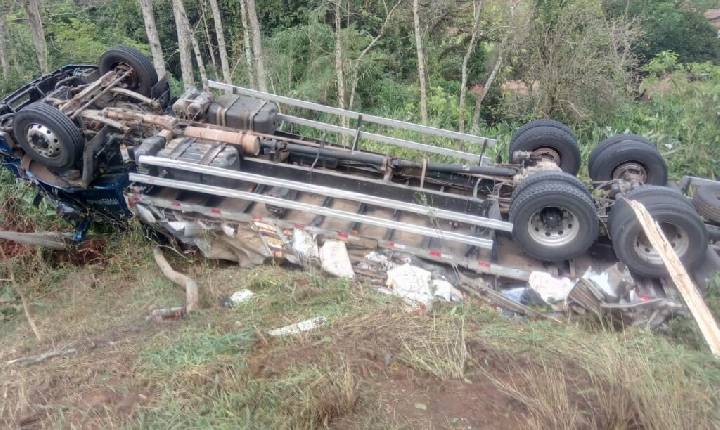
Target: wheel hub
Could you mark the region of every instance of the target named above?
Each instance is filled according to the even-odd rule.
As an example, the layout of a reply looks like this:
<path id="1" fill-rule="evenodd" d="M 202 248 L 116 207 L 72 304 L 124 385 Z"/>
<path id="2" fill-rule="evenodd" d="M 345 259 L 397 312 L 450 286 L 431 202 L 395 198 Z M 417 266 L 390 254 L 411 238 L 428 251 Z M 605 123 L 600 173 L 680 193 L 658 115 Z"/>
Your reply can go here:
<path id="1" fill-rule="evenodd" d="M 688 250 L 690 246 L 688 235 L 682 230 L 671 224 L 663 223 L 660 226 L 676 254 L 681 258 Z M 634 249 L 638 256 L 650 264 L 657 265 L 663 264 L 663 260 L 650 243 L 645 234 L 641 232 L 635 240 Z"/>
<path id="2" fill-rule="evenodd" d="M 612 178 L 615 179 L 622 179 L 632 183 L 638 183 L 642 184 L 646 182 L 647 178 L 647 174 L 646 170 L 644 166 L 638 163 L 634 162 L 628 162 L 620 165 L 613 171 Z"/>
<path id="3" fill-rule="evenodd" d="M 575 215 L 566 208 L 558 207 L 546 207 L 534 213 L 530 218 L 528 224 L 528 231 L 531 238 L 536 242 L 544 246 L 553 247 L 563 246 L 571 242 L 577 237 L 580 230 L 580 226 Z"/>
<path id="4" fill-rule="evenodd" d="M 542 147 L 533 151 L 533 155 L 542 159 L 543 160 L 547 160 L 552 162 L 559 166 L 561 161 L 561 158 L 559 152 L 552 148 L 546 147 Z"/>
<path id="5" fill-rule="evenodd" d="M 27 139 L 28 143 L 32 149 L 42 156 L 48 158 L 54 158 L 60 155 L 61 151 L 61 147 L 60 140 L 52 130 L 41 124 L 34 123 L 29 126 L 27 133 Z"/>

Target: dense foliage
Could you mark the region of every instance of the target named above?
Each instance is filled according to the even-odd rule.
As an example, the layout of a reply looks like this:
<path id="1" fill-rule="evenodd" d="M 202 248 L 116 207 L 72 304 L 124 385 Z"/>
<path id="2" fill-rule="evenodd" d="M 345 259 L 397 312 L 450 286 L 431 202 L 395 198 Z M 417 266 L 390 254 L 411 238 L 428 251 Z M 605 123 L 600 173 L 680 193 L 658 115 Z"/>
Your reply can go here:
<path id="1" fill-rule="evenodd" d="M 578 132 L 586 153 L 599 140 L 612 133 L 628 131 L 653 137 L 668 157 L 675 177 L 688 173 L 716 176 L 720 171 L 720 129 L 718 111 L 720 92 L 720 38 L 702 14 L 706 9 L 720 6 L 715 0 L 512 0 L 483 0 L 477 44 L 468 60 L 466 111 L 480 118 L 472 132 L 496 136 L 505 144 L 513 127 L 532 117 L 552 116 L 570 123 Z M 392 0 L 343 0 L 343 13 L 340 37 L 344 52 L 343 70 L 349 81 L 347 92 L 353 109 L 369 111 L 401 119 L 419 121 L 418 75 L 412 24 L 413 18 L 410 0 L 401 0 L 396 10 Z M 269 0 L 257 3 L 270 91 L 338 105 L 334 50 L 336 42 L 334 20 L 335 3 L 322 0 Z M 150 53 L 138 0 L 44 0 L 42 10 L 51 68 L 69 63 L 92 62 L 108 47 L 124 43 Z M 434 0 L 421 2 L 421 22 L 429 81 L 428 111 L 431 125 L 458 129 L 461 68 L 473 27 L 473 1 Z M 7 93 L 39 74 L 24 10 L 17 1 L 5 12 L 11 74 L 0 82 L 0 93 Z M 245 44 L 240 1 L 219 0 L 234 82 L 247 85 L 251 82 L 243 55 Z M 220 77 L 220 66 L 212 62 L 217 53 L 212 17 L 205 2 L 185 2 L 185 7 L 211 78 Z M 155 0 L 155 17 L 174 91 L 180 90 L 180 65 L 171 0 Z M 495 67 L 498 75 L 481 104 L 475 102 Z M 349 89 L 355 80 L 356 90 L 351 97 Z M 379 34 L 378 42 L 362 54 Z"/>

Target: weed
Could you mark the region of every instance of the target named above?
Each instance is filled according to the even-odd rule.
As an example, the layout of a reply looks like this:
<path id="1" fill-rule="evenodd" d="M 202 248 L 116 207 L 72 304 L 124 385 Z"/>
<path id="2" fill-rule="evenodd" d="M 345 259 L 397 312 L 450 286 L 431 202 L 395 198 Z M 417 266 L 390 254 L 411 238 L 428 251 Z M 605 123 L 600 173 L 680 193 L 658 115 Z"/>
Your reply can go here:
<path id="1" fill-rule="evenodd" d="M 427 324 L 424 332 L 403 342 L 403 352 L 399 358 L 412 367 L 430 374 L 441 380 L 452 379 L 464 379 L 468 354 L 465 336 L 465 321 L 463 316 L 456 317 L 438 316 L 434 317 L 431 324 Z"/>
<path id="2" fill-rule="evenodd" d="M 533 324 L 511 334 L 512 330 L 484 331 L 495 334 L 489 340 L 508 354 L 525 357 L 522 361 L 511 361 L 500 375 L 485 371 L 499 388 L 523 404 L 530 413 L 529 425 L 533 428 L 637 428 L 660 429 L 691 428 L 713 428 L 720 423 L 720 416 L 717 412 L 718 398 L 714 387 L 720 376 L 720 367 L 709 357 L 689 352 L 641 332 L 620 334 L 598 333 L 593 336 L 584 335 L 580 329 Z"/>

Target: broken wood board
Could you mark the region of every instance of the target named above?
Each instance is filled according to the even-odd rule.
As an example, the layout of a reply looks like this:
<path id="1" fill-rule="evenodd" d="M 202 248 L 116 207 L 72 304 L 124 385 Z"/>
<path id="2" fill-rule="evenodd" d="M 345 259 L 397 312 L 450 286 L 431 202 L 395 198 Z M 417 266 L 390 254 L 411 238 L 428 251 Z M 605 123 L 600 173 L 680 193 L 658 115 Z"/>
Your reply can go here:
<path id="1" fill-rule="evenodd" d="M 43 247 L 56 250 L 63 250 L 68 248 L 72 242 L 72 234 L 68 233 L 48 232 L 40 232 L 32 233 L 9 231 L 0 231 L 0 240 L 5 240 L 12 241 L 26 245 Z"/>
<path id="2" fill-rule="evenodd" d="M 693 317 L 696 321 L 712 353 L 716 356 L 720 356 L 720 328 L 703 299 L 665 235 L 643 204 L 637 201 L 625 199 L 633 210 L 648 239 L 653 247 L 660 256 L 678 290 L 679 290 Z"/>

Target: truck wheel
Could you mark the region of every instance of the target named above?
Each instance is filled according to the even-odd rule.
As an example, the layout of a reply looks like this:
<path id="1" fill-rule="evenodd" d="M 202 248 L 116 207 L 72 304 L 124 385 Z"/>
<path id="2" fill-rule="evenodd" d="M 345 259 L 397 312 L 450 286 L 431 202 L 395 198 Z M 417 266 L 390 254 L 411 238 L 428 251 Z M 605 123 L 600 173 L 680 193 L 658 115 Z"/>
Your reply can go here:
<path id="1" fill-rule="evenodd" d="M 585 191 L 588 197 L 592 197 L 590 192 L 582 181 L 580 181 L 577 177 L 561 171 L 541 171 L 531 174 L 522 180 L 518 186 L 513 190 L 512 199 L 513 199 L 528 187 L 540 182 L 548 180 L 555 180 L 573 185 L 580 189 Z"/>
<path id="2" fill-rule="evenodd" d="M 128 89 L 135 91 L 147 97 L 151 97 L 152 88 L 158 81 L 158 76 L 151 61 L 141 52 L 134 48 L 123 46 L 119 46 L 110 49 L 101 56 L 98 63 L 100 73 L 104 74 L 118 67 L 133 71 L 129 81 Z"/>
<path id="3" fill-rule="evenodd" d="M 510 159 L 515 151 L 526 151 L 531 152 L 535 155 L 554 162 L 564 171 L 573 175 L 577 174 L 580 166 L 580 153 L 577 142 L 574 136 L 565 130 L 553 125 L 539 125 L 528 129 L 514 136 L 509 145 Z"/>
<path id="4" fill-rule="evenodd" d="M 680 194 L 662 193 L 655 191 L 625 197 L 641 202 L 661 227 L 676 253 L 684 265 L 690 270 L 696 267 L 704 258 L 708 243 L 708 236 L 703 223 L 696 211 Z M 609 227 L 613 248 L 618 259 L 626 265 L 632 272 L 644 277 L 654 277 L 666 275 L 667 271 L 659 255 L 650 244 L 632 209 L 624 200 L 618 200 L 613 208 L 609 223 Z"/>
<path id="5" fill-rule="evenodd" d="M 542 261 L 561 261 L 576 257 L 584 253 L 598 237 L 599 227 L 595 206 L 586 189 L 562 180 L 548 178 L 528 186 L 516 195 L 511 204 L 509 217 L 513 225 L 513 239 L 518 242 L 527 254 Z"/>
<path id="6" fill-rule="evenodd" d="M 696 188 L 693 198 L 693 203 L 699 214 L 709 221 L 720 224 L 720 183 L 715 184 L 704 184 Z"/>
<path id="7" fill-rule="evenodd" d="M 623 194 L 623 197 L 633 200 L 652 201 L 662 202 L 666 200 L 672 200 L 687 205 L 690 210 L 694 209 L 693 204 L 678 190 L 664 186 L 644 185 Z M 621 212 L 620 207 L 628 207 L 622 200 L 618 199 L 610 212 L 608 219 L 608 224 L 613 224 L 617 213 Z"/>
<path id="8" fill-rule="evenodd" d="M 42 102 L 36 102 L 25 107 L 16 114 L 13 125 L 13 133 L 20 147 L 34 160 L 48 167 L 59 169 L 66 169 L 74 166 L 81 155 L 84 145 L 84 138 L 79 128 L 64 114 L 56 108 Z"/>
<path id="9" fill-rule="evenodd" d="M 666 185 L 667 181 L 667 165 L 656 147 L 646 139 L 633 135 L 619 135 L 605 140 L 595 147 L 590 156 L 588 168 L 590 178 L 595 181 L 607 181 L 615 179 L 623 179 L 643 184 Z"/>
<path id="10" fill-rule="evenodd" d="M 514 141 L 522 134 L 526 131 L 533 128 L 541 126 L 545 126 L 554 127 L 564 131 L 575 139 L 577 138 L 571 128 L 561 122 L 555 120 L 549 119 L 538 119 L 536 120 L 532 120 L 516 130 L 513 134 L 511 140 Z"/>

